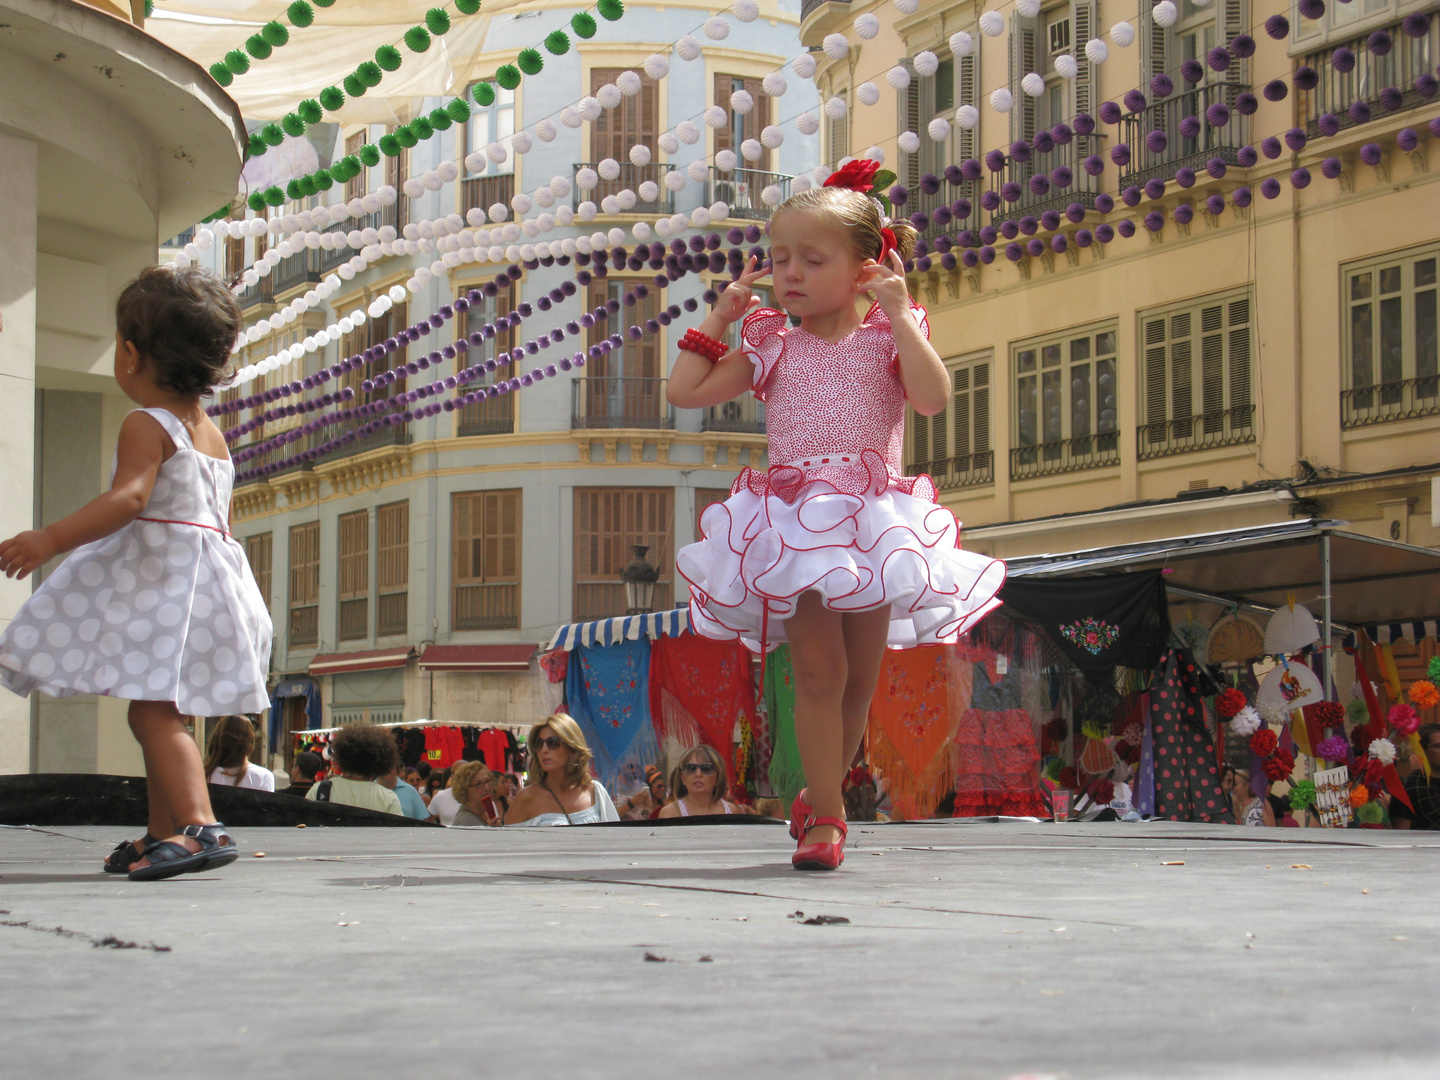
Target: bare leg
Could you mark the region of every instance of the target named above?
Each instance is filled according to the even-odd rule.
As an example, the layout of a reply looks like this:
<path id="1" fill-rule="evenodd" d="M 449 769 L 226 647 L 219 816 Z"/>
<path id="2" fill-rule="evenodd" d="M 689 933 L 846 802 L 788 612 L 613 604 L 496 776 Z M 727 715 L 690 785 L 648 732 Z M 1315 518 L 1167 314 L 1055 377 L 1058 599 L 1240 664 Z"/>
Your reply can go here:
<path id="1" fill-rule="evenodd" d="M 844 737 L 842 774 L 854 762 L 863 738 L 868 718 L 868 710 L 875 692 L 887 640 L 891 608 L 887 605 L 870 611 L 843 614 L 842 620 L 847 670 L 841 709 Z"/>
<path id="2" fill-rule="evenodd" d="M 156 837 L 167 838 L 192 851 L 201 850 L 198 841 L 175 834 L 175 830 L 188 824 L 210 824 L 215 820 L 209 797 L 199 751 L 174 703 L 136 700 L 129 707 L 129 724 L 142 748 L 146 765 L 149 797 L 149 831 Z M 149 864 L 145 859 L 134 864 L 136 868 Z"/>
<path id="3" fill-rule="evenodd" d="M 795 614 L 784 623 L 789 643 L 796 690 L 794 719 L 797 745 L 805 775 L 809 799 L 816 816 L 846 817 L 840 781 L 849 762 L 845 755 L 845 732 L 841 709 L 848 677 L 842 615 L 824 608 L 819 594 L 811 590 L 800 597 Z M 840 835 L 832 826 L 818 826 L 807 835 L 812 842 L 834 842 Z"/>

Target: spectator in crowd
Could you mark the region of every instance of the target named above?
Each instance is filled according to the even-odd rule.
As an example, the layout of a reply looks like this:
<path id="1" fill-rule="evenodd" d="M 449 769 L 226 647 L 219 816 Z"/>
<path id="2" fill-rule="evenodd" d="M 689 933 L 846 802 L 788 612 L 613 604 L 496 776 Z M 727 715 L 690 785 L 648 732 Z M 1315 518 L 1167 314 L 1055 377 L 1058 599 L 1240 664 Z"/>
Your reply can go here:
<path id="1" fill-rule="evenodd" d="M 454 773 L 461 763 L 457 762 L 455 766 L 433 772 L 427 783 L 433 792 L 427 807 L 430 818 L 447 827 L 453 824 L 460 805 L 450 788 Z"/>
<path id="2" fill-rule="evenodd" d="M 735 805 L 724 799 L 728 789 L 728 780 L 724 763 L 718 752 L 708 745 L 701 744 L 686 752 L 670 777 L 670 787 L 676 798 L 664 807 L 658 816 L 663 819 L 678 817 L 729 815 L 737 812 Z"/>
<path id="3" fill-rule="evenodd" d="M 1429 765 L 1429 777 L 1423 767 L 1418 767 L 1403 780 L 1404 788 L 1412 806 L 1407 807 L 1400 798 L 1392 798 L 1388 809 L 1395 829 L 1440 830 L 1440 724 L 1426 723 L 1419 728 L 1417 734 L 1421 748 Z"/>
<path id="4" fill-rule="evenodd" d="M 427 762 L 421 759 L 409 772 L 405 778 L 422 796 L 428 807 L 428 795 L 425 784 L 432 771 L 432 766 Z"/>
<path id="5" fill-rule="evenodd" d="M 495 776 L 481 761 L 464 761 L 453 769 L 450 791 L 459 804 L 459 808 L 452 822 L 453 826 L 500 826 L 504 818 L 494 794 Z"/>
<path id="6" fill-rule="evenodd" d="M 283 789 L 283 793 L 303 798 L 325 769 L 325 763 L 321 755 L 312 751 L 303 751 L 296 755 L 289 774 L 291 780 L 289 787 Z"/>
<path id="7" fill-rule="evenodd" d="M 656 765 L 647 765 L 644 770 L 645 784 L 616 802 L 617 812 L 621 815 L 621 819 L 630 821 L 647 820 L 656 817 L 663 804 L 663 775 Z M 655 793 L 655 777 L 662 777 L 662 782 L 658 785 L 661 793 L 657 802 Z"/>
<path id="8" fill-rule="evenodd" d="M 268 769 L 251 763 L 248 758 L 255 745 L 255 729 L 248 717 L 241 715 L 227 715 L 218 720 L 209 738 L 204 763 L 204 769 L 209 783 L 271 792 L 275 792 L 275 775 Z"/>
<path id="9" fill-rule="evenodd" d="M 306 793 L 306 799 L 359 807 L 397 815 L 403 814 L 399 799 L 395 792 L 379 785 L 376 780 L 394 770 L 398 763 L 398 750 L 392 734 L 385 729 L 369 723 L 354 723 L 342 727 L 332 738 L 330 744 L 331 757 L 338 774 L 318 783 Z"/>
<path id="10" fill-rule="evenodd" d="M 606 789 L 590 775 L 592 755 L 577 722 L 567 714 L 557 712 L 532 729 L 527 739 L 527 772 L 531 781 L 515 798 L 504 818 L 505 825 L 547 825 L 585 824 L 603 821 L 619 821 L 619 815 Z"/>
<path id="11" fill-rule="evenodd" d="M 499 794 L 502 794 L 507 804 L 517 796 L 522 786 L 518 777 L 513 773 L 503 773 L 499 778 L 503 783 L 504 790 Z"/>
<path id="12" fill-rule="evenodd" d="M 1221 767 L 1220 776 L 1220 787 L 1222 795 L 1233 802 L 1236 777 L 1236 769 L 1232 766 L 1228 764 Z"/>
<path id="13" fill-rule="evenodd" d="M 397 765 L 376 780 L 379 785 L 393 791 L 399 799 L 402 811 L 406 817 L 424 821 L 429 820 L 429 812 L 417 789 L 398 776 L 399 769 L 397 757 Z"/>
<path id="14" fill-rule="evenodd" d="M 1248 770 L 1236 770 L 1232 799 L 1232 807 L 1236 823 L 1245 826 L 1255 827 L 1275 824 L 1273 813 L 1267 801 L 1256 795 L 1251 789 L 1251 776 Z"/>

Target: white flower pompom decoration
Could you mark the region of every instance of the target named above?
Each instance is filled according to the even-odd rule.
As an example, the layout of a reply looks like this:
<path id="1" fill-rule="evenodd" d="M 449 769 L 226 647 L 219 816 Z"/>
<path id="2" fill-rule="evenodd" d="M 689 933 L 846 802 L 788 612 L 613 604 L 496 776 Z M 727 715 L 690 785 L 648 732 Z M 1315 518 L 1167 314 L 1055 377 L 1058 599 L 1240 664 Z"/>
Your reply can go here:
<path id="1" fill-rule="evenodd" d="M 685 120 L 677 124 L 675 130 L 676 135 L 681 142 L 687 145 L 693 145 L 700 139 L 700 130 L 694 122 L 689 120 Z"/>
<path id="2" fill-rule="evenodd" d="M 615 84 L 622 94 L 627 97 L 637 95 L 643 87 L 643 81 L 640 75 L 632 70 L 621 71 L 615 80 Z"/>
<path id="3" fill-rule="evenodd" d="M 1102 38 L 1092 38 L 1085 45 L 1085 55 L 1092 64 L 1103 64 L 1108 58 L 1109 52 L 1108 47 Z"/>
<path id="4" fill-rule="evenodd" d="M 739 21 L 747 23 L 752 22 L 758 17 L 760 9 L 757 0 L 734 0 L 731 10 Z"/>
<path id="5" fill-rule="evenodd" d="M 1065 53 L 1057 56 L 1054 62 L 1055 72 L 1065 79 L 1074 79 L 1078 72 L 1078 63 L 1071 54 Z"/>
<path id="6" fill-rule="evenodd" d="M 897 65 L 888 70 L 885 81 L 895 90 L 904 90 L 910 85 L 911 76 L 907 68 L 902 65 Z"/>
<path id="7" fill-rule="evenodd" d="M 867 81 L 860 84 L 856 89 L 856 96 L 860 103 L 866 106 L 872 106 L 878 103 L 880 96 L 880 92 L 877 86 L 872 82 Z"/>
<path id="8" fill-rule="evenodd" d="M 1039 97 L 1045 92 L 1045 79 L 1037 73 L 1031 72 L 1022 77 L 1021 86 L 1023 92 L 1032 97 Z"/>
<path id="9" fill-rule="evenodd" d="M 504 163 L 508 157 L 508 152 L 503 144 L 496 142 L 492 142 L 486 146 L 486 155 L 489 160 L 497 164 Z"/>
<path id="10" fill-rule="evenodd" d="M 955 114 L 955 121 L 958 126 L 967 130 L 974 130 L 978 125 L 980 117 L 979 111 L 974 105 L 964 104 L 957 108 Z"/>
<path id="11" fill-rule="evenodd" d="M 880 20 L 875 14 L 867 12 L 858 16 L 855 21 L 855 28 L 858 35 L 865 40 L 875 39 L 881 28 Z"/>
<path id="12" fill-rule="evenodd" d="M 826 56 L 833 60 L 842 60 L 849 54 L 850 44 L 843 34 L 837 33 L 831 33 L 822 40 L 822 48 Z"/>
<path id="13" fill-rule="evenodd" d="M 723 201 L 718 201 L 710 205 L 710 209 L 711 223 L 717 223 L 725 220 L 729 217 L 730 211 L 729 205 Z"/>
<path id="14" fill-rule="evenodd" d="M 655 202 L 659 194 L 659 187 L 654 181 L 646 180 L 638 185 L 638 194 L 640 199 L 645 202 Z"/>
<path id="15" fill-rule="evenodd" d="M 831 174 L 831 170 L 826 166 L 820 165 L 812 169 L 810 174 L 815 184 L 823 185 Z"/>
<path id="16" fill-rule="evenodd" d="M 543 118 L 537 121 L 534 128 L 535 136 L 543 142 L 548 143 L 554 140 L 557 135 L 557 129 L 553 121 L 547 118 Z"/>
<path id="17" fill-rule="evenodd" d="M 974 41 L 972 36 L 964 31 L 958 31 L 950 36 L 948 43 L 953 55 L 958 58 L 962 58 L 974 52 Z"/>
<path id="18" fill-rule="evenodd" d="M 741 89 L 732 93 L 730 97 L 730 107 L 736 113 L 742 115 L 750 114 L 754 107 L 754 99 L 748 91 Z"/>
<path id="19" fill-rule="evenodd" d="M 612 181 L 617 179 L 620 173 L 620 166 L 617 160 L 612 158 L 604 158 L 598 163 L 597 168 L 598 173 L 601 178 L 608 181 Z"/>
<path id="20" fill-rule="evenodd" d="M 1004 33 L 1005 27 L 1005 19 L 998 11 L 990 10 L 980 15 L 978 22 L 983 35 L 991 37 L 997 37 Z"/>
<path id="21" fill-rule="evenodd" d="M 762 87 L 767 95 L 771 97 L 782 97 L 788 89 L 788 82 L 779 70 L 766 74 L 762 81 Z"/>
<path id="22" fill-rule="evenodd" d="M 916 54 L 912 61 L 917 73 L 923 77 L 933 76 L 938 69 L 939 63 L 936 54 L 926 49 Z"/>
<path id="23" fill-rule="evenodd" d="M 782 145 L 784 140 L 784 132 L 778 125 L 768 125 L 760 131 L 760 141 L 763 146 L 770 149 L 775 149 Z"/>
<path id="24" fill-rule="evenodd" d="M 509 208 L 502 203 L 497 202 L 487 207 L 487 213 L 490 221 L 498 223 L 507 220 L 509 213 Z"/>
<path id="25" fill-rule="evenodd" d="M 697 159 L 688 163 L 685 170 L 691 180 L 698 182 L 704 181 L 708 176 L 708 167 L 706 163 L 703 159 Z"/>
<path id="26" fill-rule="evenodd" d="M 1262 717 L 1267 724 L 1281 727 L 1289 721 L 1292 710 L 1285 705 L 1273 704 L 1262 709 Z"/>
<path id="27" fill-rule="evenodd" d="M 658 81 L 667 77 L 670 68 L 668 57 L 660 53 L 655 53 L 647 57 L 642 64 L 643 70 L 653 80 Z"/>
<path id="28" fill-rule="evenodd" d="M 897 145 L 898 149 L 907 154 L 912 154 L 918 151 L 921 145 L 919 137 L 915 132 L 907 131 L 900 134 L 897 138 Z"/>
<path id="29" fill-rule="evenodd" d="M 603 196 L 600 205 L 601 211 L 607 215 L 620 213 L 621 205 L 615 194 Z"/>
<path id="30" fill-rule="evenodd" d="M 513 149 L 518 154 L 528 154 L 534 145 L 532 136 L 527 132 L 522 130 L 514 133 L 511 139 Z"/>
<path id="31" fill-rule="evenodd" d="M 598 98 L 590 94 L 581 98 L 577 105 L 578 114 L 583 121 L 592 122 L 600 116 L 603 110 Z"/>
<path id="32" fill-rule="evenodd" d="M 807 111 L 799 115 L 796 120 L 797 129 L 803 134 L 808 136 L 816 134 L 819 129 L 819 120 L 813 112 Z"/>
<path id="33" fill-rule="evenodd" d="M 667 154 L 675 154 L 679 148 L 679 141 L 673 131 L 667 131 L 660 136 L 657 141 L 657 145 L 660 150 Z"/>
<path id="34" fill-rule="evenodd" d="M 407 196 L 411 198 L 418 198 L 422 196 L 426 189 L 419 177 L 411 177 L 406 179 L 402 185 L 402 189 Z"/>
<path id="35" fill-rule="evenodd" d="M 1371 759 L 1379 762 L 1383 765 L 1392 765 L 1396 759 L 1397 753 L 1395 745 L 1389 740 L 1384 738 L 1377 738 L 1370 743 L 1367 748 L 1367 754 Z"/>
<path id="36" fill-rule="evenodd" d="M 511 207 L 515 212 L 517 217 L 522 217 L 530 211 L 533 207 L 533 199 L 527 194 L 522 192 L 514 195 L 511 200 Z"/>
<path id="37" fill-rule="evenodd" d="M 779 205 L 783 198 L 783 193 L 780 187 L 772 184 L 764 187 L 761 192 L 761 202 L 768 207 L 774 207 Z"/>
<path id="38" fill-rule="evenodd" d="M 1134 43 L 1136 33 L 1133 25 L 1125 21 L 1120 21 L 1112 26 L 1109 33 L 1112 41 L 1118 46 L 1124 48 Z"/>
<path id="39" fill-rule="evenodd" d="M 937 117 L 931 121 L 927 127 L 927 131 L 932 140 L 939 142 L 944 141 L 950 135 L 950 125 L 948 120 L 943 117 Z"/>
<path id="40" fill-rule="evenodd" d="M 919 5 L 918 0 L 893 0 L 895 8 L 902 14 L 907 15 L 913 14 L 917 10 Z"/>
<path id="41" fill-rule="evenodd" d="M 735 168 L 737 161 L 735 152 L 729 149 L 722 149 L 715 154 L 715 167 L 722 172 L 731 172 Z"/>
<path id="42" fill-rule="evenodd" d="M 1262 720 L 1260 715 L 1253 706 L 1247 705 L 1239 710 L 1230 721 L 1230 728 L 1232 735 L 1247 738 L 1259 730 Z"/>
<path id="43" fill-rule="evenodd" d="M 638 221 L 632 227 L 631 232 L 635 239 L 639 241 L 648 241 L 652 233 L 651 225 L 645 221 Z"/>
<path id="44" fill-rule="evenodd" d="M 764 155 L 765 149 L 759 141 L 755 139 L 746 139 L 742 141 L 740 148 L 741 155 L 747 162 L 755 162 L 760 160 Z"/>
<path id="45" fill-rule="evenodd" d="M 692 61 L 698 58 L 702 52 L 702 47 L 699 41 L 689 33 L 676 40 L 675 46 L 677 54 L 685 61 Z"/>
<path id="46" fill-rule="evenodd" d="M 848 108 L 844 98 L 837 95 L 829 98 L 825 101 L 823 108 L 826 116 L 832 120 L 838 120 L 846 116 Z"/>
<path id="47" fill-rule="evenodd" d="M 809 79 L 813 77 L 817 68 L 817 63 L 813 56 L 807 53 L 803 53 L 792 61 L 791 68 L 800 78 Z"/>
<path id="48" fill-rule="evenodd" d="M 698 207 L 690 213 L 689 223 L 692 227 L 699 228 L 704 228 L 710 224 L 710 212 L 708 208 L 704 207 Z"/>
<path id="49" fill-rule="evenodd" d="M 676 169 L 668 171 L 663 178 L 664 185 L 668 191 L 677 192 L 683 189 L 688 182 L 688 178 L 683 170 Z"/>
<path id="50" fill-rule="evenodd" d="M 1008 113 L 1014 105 L 1014 96 L 1008 88 L 1000 87 L 991 92 L 989 100 L 992 107 L 998 113 Z"/>
<path id="51" fill-rule="evenodd" d="M 568 177 L 560 176 L 554 176 L 550 182 L 549 187 L 553 195 L 559 198 L 563 198 L 569 195 L 571 191 L 571 182 Z"/>
<path id="52" fill-rule="evenodd" d="M 649 164 L 652 159 L 652 150 L 643 144 L 636 144 L 629 150 L 629 158 L 632 164 L 639 166 L 644 166 Z"/>
<path id="53" fill-rule="evenodd" d="M 452 160 L 446 160 L 436 167 L 435 171 L 441 181 L 445 183 L 453 182 L 458 176 L 458 165 Z"/>
<path id="54" fill-rule="evenodd" d="M 812 189 L 813 183 L 811 177 L 805 174 L 801 174 L 792 178 L 791 185 L 791 189 L 793 193 L 798 193 Z"/>
<path id="55" fill-rule="evenodd" d="M 722 16 L 716 15 L 706 20 L 702 28 L 706 37 L 716 41 L 723 40 L 729 36 L 730 28 L 728 21 Z"/>
<path id="56" fill-rule="evenodd" d="M 1152 10 L 1152 16 L 1156 24 L 1162 27 L 1172 27 L 1178 19 L 1178 12 L 1176 4 L 1171 0 L 1160 0 Z"/>
<path id="57" fill-rule="evenodd" d="M 575 106 L 565 106 L 560 113 L 560 122 L 568 128 L 575 129 L 580 127 L 585 121 Z M 473 154 L 466 157 L 467 164 L 473 155 Z"/>
<path id="58" fill-rule="evenodd" d="M 1025 18 L 1033 18 L 1039 14 L 1041 7 L 1041 0 L 1016 0 L 1015 6 L 1018 14 Z"/>
<path id="59" fill-rule="evenodd" d="M 719 105 L 715 105 L 706 109 L 703 115 L 703 119 L 706 125 L 713 129 L 724 128 L 728 123 L 728 114 L 724 107 Z"/>

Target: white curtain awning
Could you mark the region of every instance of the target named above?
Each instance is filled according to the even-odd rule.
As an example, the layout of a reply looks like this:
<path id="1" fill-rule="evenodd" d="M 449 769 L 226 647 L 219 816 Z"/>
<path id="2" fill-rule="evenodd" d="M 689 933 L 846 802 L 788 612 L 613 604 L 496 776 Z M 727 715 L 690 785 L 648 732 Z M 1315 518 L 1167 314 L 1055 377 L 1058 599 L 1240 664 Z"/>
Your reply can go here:
<path id="1" fill-rule="evenodd" d="M 590 647 L 617 644 L 623 641 L 637 641 L 642 635 L 651 639 L 669 636 L 678 636 L 688 629 L 688 608 L 677 608 L 641 615 L 618 617 L 590 622 L 569 624 L 559 628 L 545 647 L 546 651 L 558 648 L 568 651 L 579 645 Z"/>

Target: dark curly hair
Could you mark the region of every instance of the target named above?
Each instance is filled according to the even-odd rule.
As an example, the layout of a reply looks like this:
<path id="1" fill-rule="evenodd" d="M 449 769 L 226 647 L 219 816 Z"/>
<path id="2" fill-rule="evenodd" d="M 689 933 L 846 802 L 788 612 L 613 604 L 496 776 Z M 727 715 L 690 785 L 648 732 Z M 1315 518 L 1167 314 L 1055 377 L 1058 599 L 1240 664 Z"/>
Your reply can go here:
<path id="1" fill-rule="evenodd" d="M 121 337 L 134 345 L 159 387 L 181 395 L 209 395 L 214 387 L 226 378 L 232 347 L 242 327 L 242 313 L 226 282 L 210 271 L 195 265 L 178 269 L 168 266 L 150 266 L 123 290 L 116 302 L 116 324 Z"/>
<path id="2" fill-rule="evenodd" d="M 397 745 L 391 733 L 386 729 L 370 723 L 352 723 L 341 728 L 331 739 L 330 748 L 333 761 L 341 772 L 372 780 L 388 773 L 399 761 Z"/>

